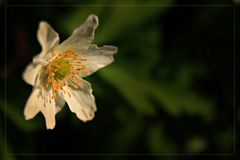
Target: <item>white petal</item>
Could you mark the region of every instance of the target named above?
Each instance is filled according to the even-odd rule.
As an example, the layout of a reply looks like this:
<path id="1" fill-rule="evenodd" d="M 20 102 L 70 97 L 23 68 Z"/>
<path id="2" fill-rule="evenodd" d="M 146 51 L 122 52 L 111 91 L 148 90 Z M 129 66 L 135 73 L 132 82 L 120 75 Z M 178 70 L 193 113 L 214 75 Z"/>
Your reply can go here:
<path id="1" fill-rule="evenodd" d="M 71 36 L 58 46 L 55 49 L 54 47 L 54 51 L 59 52 L 64 52 L 70 49 L 75 49 L 77 48 L 83 50 L 87 49 L 90 44 L 94 38 L 94 34 L 95 30 L 98 26 L 98 18 L 97 16 L 92 14 L 86 19 L 84 23 L 74 30 Z"/>
<path id="2" fill-rule="evenodd" d="M 88 72 L 88 75 L 91 74 L 104 67 L 107 65 L 111 64 L 114 60 L 113 56 L 117 51 L 117 47 L 113 46 L 107 46 L 107 45 L 100 47 L 95 46 L 97 45 L 91 45 L 87 50 L 83 52 L 79 51 L 78 55 L 87 59 L 86 61 L 82 62 L 86 67 L 86 71 Z M 79 76 L 83 77 L 87 75 L 83 73 Z"/>
<path id="3" fill-rule="evenodd" d="M 88 17 L 82 25 L 81 25 L 73 31 L 72 37 L 79 38 L 79 39 L 81 38 L 89 40 L 90 43 L 93 40 L 94 36 L 95 29 L 98 27 L 99 21 L 97 16 L 92 14 L 93 15 L 88 16 Z"/>
<path id="4" fill-rule="evenodd" d="M 37 36 L 38 40 L 42 47 L 42 52 L 34 57 L 33 59 L 33 63 L 28 65 L 23 74 L 23 78 L 28 84 L 33 85 L 35 81 L 37 75 L 40 70 L 42 65 L 45 63 L 46 63 L 46 59 L 43 58 L 45 55 L 47 59 L 48 58 L 46 55 L 47 53 L 51 54 L 49 51 L 50 49 L 59 44 L 59 39 L 58 32 L 57 34 L 54 30 L 47 22 L 41 21 L 39 25 L 39 30 L 38 28 Z"/>
<path id="5" fill-rule="evenodd" d="M 39 64 L 34 65 L 36 64 L 29 64 L 25 70 L 23 74 L 23 79 L 29 84 L 33 86 L 35 82 L 37 76 L 41 68 L 41 65 Z"/>
<path id="6" fill-rule="evenodd" d="M 64 101 L 58 96 L 56 100 L 56 101 L 51 99 L 51 92 L 45 92 L 45 90 L 37 88 L 35 88 L 32 93 L 27 102 L 24 111 L 25 119 L 27 120 L 32 119 L 40 110 L 44 116 L 46 123 L 47 129 L 53 129 L 55 126 L 55 116 L 59 109 L 63 107 L 64 103 L 61 103 Z"/>
<path id="7" fill-rule="evenodd" d="M 26 120 L 28 120 L 34 118 L 37 113 L 41 110 L 41 105 L 38 103 L 36 102 L 40 101 L 38 99 L 39 89 L 35 90 L 33 90 L 26 104 L 24 111 L 24 115 Z"/>
<path id="8" fill-rule="evenodd" d="M 64 94 L 63 95 L 64 98 L 68 104 L 69 107 L 72 112 L 76 113 L 77 117 L 81 120 L 85 122 L 85 121 L 92 120 L 94 116 L 96 109 L 95 99 L 93 95 L 92 96 L 92 91 L 91 86 L 88 82 L 84 81 L 83 81 L 79 87 L 79 89 L 77 90 L 75 90 L 69 87 L 65 87 L 63 88 L 69 92 L 71 96 Z"/>
<path id="9" fill-rule="evenodd" d="M 55 101 L 56 107 L 56 113 L 60 112 L 64 106 L 65 105 L 65 101 L 62 97 L 61 98 L 58 94 L 57 97 Z"/>
<path id="10" fill-rule="evenodd" d="M 45 21 L 41 21 L 39 24 L 39 28 L 37 34 L 37 36 L 38 40 L 42 47 L 42 50 L 47 51 L 51 48 L 58 44 L 59 44 L 59 36 L 57 32 L 46 22 Z"/>
<path id="11" fill-rule="evenodd" d="M 50 50 L 55 46 L 59 44 L 59 36 L 57 32 L 46 22 L 45 21 L 41 21 L 39 24 L 39 28 L 37 34 L 37 36 L 38 40 L 42 47 L 42 52 L 36 56 L 34 57 L 33 61 L 34 63 L 38 63 L 44 61 L 41 59 L 49 53 L 50 55 Z"/>

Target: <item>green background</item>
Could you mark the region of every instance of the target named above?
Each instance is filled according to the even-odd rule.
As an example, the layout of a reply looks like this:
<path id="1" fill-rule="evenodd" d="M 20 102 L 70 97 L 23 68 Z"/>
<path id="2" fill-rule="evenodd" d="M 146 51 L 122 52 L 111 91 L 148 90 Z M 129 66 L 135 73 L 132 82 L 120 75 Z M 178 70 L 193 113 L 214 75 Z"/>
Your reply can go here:
<path id="1" fill-rule="evenodd" d="M 64 157 L 56 154 L 72 154 L 77 157 L 94 155 L 101 158 L 118 159 L 131 159 L 133 155 L 144 154 L 154 159 L 179 159 L 185 157 L 177 154 L 192 154 L 193 159 L 205 154 L 232 154 L 234 150 L 234 115 L 239 123 L 239 111 L 234 112 L 234 37 L 240 33 L 237 29 L 234 34 L 234 9 L 231 2 L 221 3 L 214 2 L 202 5 L 202 3 L 191 4 L 170 0 L 165 0 L 160 3 L 153 2 L 131 1 L 122 5 L 121 0 L 110 3 L 93 1 L 85 3 L 58 3 L 54 1 L 31 5 L 24 3 L 20 6 L 13 3 L 1 3 L 1 15 L 6 14 L 6 28 L 2 30 L 6 44 L 5 53 L 6 63 L 1 65 L 0 129 L 0 143 L 1 159 L 5 160 L 26 159 L 43 159 L 50 155 L 54 157 Z M 85 79 L 91 83 L 96 100 L 98 110 L 95 117 L 92 121 L 85 123 L 77 119 L 67 106 L 57 115 L 57 124 L 54 130 L 46 130 L 43 114 L 38 114 L 33 120 L 25 121 L 23 114 L 24 106 L 31 92 L 32 87 L 27 85 L 22 79 L 22 73 L 27 64 L 31 62 L 32 57 L 40 52 L 41 48 L 37 41 L 36 35 L 39 21 L 44 20 L 50 23 L 55 30 L 59 33 L 61 42 L 69 36 L 75 28 L 81 24 L 90 13 L 98 15 L 100 24 L 96 31 L 94 43 L 100 45 L 113 45 L 118 47 L 118 52 L 115 56 L 115 62 Z M 235 27 L 239 28 L 238 21 Z M 4 45 L 1 49 L 4 53 Z M 3 153 L 12 154 L 7 156 Z M 236 9 L 236 14 L 240 13 Z"/>

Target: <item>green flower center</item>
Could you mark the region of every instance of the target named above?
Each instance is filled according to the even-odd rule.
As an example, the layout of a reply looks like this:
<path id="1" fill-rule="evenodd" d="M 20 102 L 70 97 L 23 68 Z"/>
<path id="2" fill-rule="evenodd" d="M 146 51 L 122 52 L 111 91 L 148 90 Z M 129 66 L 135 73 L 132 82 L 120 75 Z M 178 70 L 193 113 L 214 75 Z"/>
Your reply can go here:
<path id="1" fill-rule="evenodd" d="M 70 63 L 62 58 L 59 59 L 55 61 L 56 62 L 51 63 L 50 68 L 54 69 L 53 70 L 53 71 L 49 73 L 52 74 L 53 77 L 58 80 L 62 80 L 66 77 L 70 75 L 71 69 L 71 64 L 68 64 Z"/>
<path id="2" fill-rule="evenodd" d="M 47 66 L 48 76 L 46 86 L 45 85 L 46 90 L 50 87 L 51 87 L 53 92 L 53 97 L 51 98 L 56 98 L 57 93 L 60 89 L 64 94 L 66 94 L 71 97 L 71 94 L 64 90 L 64 86 L 67 86 L 77 90 L 82 81 L 82 79 L 79 75 L 82 73 L 88 74 L 86 70 L 85 71 L 86 66 L 81 62 L 88 60 L 86 58 L 82 57 L 78 57 L 74 52 L 74 50 L 69 50 L 55 57 Z"/>

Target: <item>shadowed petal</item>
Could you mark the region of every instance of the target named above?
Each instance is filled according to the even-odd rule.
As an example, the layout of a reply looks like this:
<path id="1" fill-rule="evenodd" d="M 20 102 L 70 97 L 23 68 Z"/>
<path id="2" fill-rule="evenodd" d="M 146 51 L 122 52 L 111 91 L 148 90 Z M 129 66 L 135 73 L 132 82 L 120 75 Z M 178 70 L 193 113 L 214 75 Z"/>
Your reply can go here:
<path id="1" fill-rule="evenodd" d="M 46 60 L 42 60 L 42 58 L 48 54 L 52 54 L 48 52 L 55 46 L 59 44 L 59 36 L 57 32 L 46 22 L 45 21 L 41 21 L 39 24 L 39 28 L 37 33 L 37 37 L 39 42 L 42 47 L 42 49 L 41 53 L 35 56 L 33 60 L 33 63 L 40 63 Z M 48 56 L 47 57 L 48 59 Z"/>
<path id="2" fill-rule="evenodd" d="M 53 129 L 55 126 L 55 116 L 58 111 L 65 105 L 64 100 L 60 97 L 58 96 L 55 101 L 51 99 L 51 93 L 53 92 L 47 92 L 38 88 L 34 88 L 36 89 L 33 89 L 32 93 L 27 102 L 24 111 L 24 115 L 26 120 L 28 120 L 34 118 L 38 112 L 42 112 L 42 113 L 44 116 L 47 128 L 48 129 Z"/>
<path id="3" fill-rule="evenodd" d="M 39 24 L 39 28 L 37 33 L 37 37 L 40 44 L 41 44 L 42 48 L 43 51 L 47 51 L 51 48 L 58 44 L 59 44 L 59 36 L 57 32 L 46 22 L 45 21 L 41 21 Z"/>
<path id="4" fill-rule="evenodd" d="M 66 101 L 67 102 L 69 107 L 72 112 L 76 113 L 77 117 L 81 120 L 85 122 L 93 119 L 96 109 L 95 99 L 92 93 L 91 85 L 87 82 L 86 81 L 82 81 L 81 86 L 80 84 L 79 89 L 75 90 L 69 87 L 67 87 L 63 88 L 69 92 L 71 96 L 69 97 L 68 95 L 64 94 L 63 96 Z"/>
<path id="5" fill-rule="evenodd" d="M 86 19 L 84 23 L 74 30 L 71 36 L 58 46 L 55 48 L 53 50 L 57 52 L 55 53 L 64 52 L 71 49 L 79 49 L 83 50 L 87 49 L 94 38 L 94 32 L 98 25 L 98 18 L 97 16 L 92 14 Z"/>
<path id="6" fill-rule="evenodd" d="M 47 22 L 41 21 L 39 24 L 39 28 L 37 34 L 37 36 L 38 40 L 42 47 L 42 52 L 34 57 L 33 59 L 33 63 L 29 64 L 25 70 L 23 76 L 23 78 L 28 84 L 33 85 L 35 81 L 37 75 L 41 67 L 42 64 L 43 66 L 43 63 L 46 63 L 46 60 L 42 58 L 48 53 L 48 51 L 54 46 L 59 44 L 59 39 L 58 32 L 57 34 L 54 30 Z"/>
<path id="7" fill-rule="evenodd" d="M 42 107 L 41 104 L 37 103 L 39 98 L 38 99 L 39 89 L 35 90 L 34 89 L 28 100 L 25 106 L 24 113 L 25 119 L 28 120 L 34 118 L 39 111 L 40 111 Z M 42 103 L 42 100 L 41 101 Z"/>
<path id="8" fill-rule="evenodd" d="M 29 64 L 25 70 L 23 74 L 23 79 L 29 84 L 33 86 L 35 82 L 37 76 L 41 68 L 41 65 L 37 64 L 38 65 L 33 64 Z"/>
<path id="9" fill-rule="evenodd" d="M 84 23 L 74 30 L 72 36 L 71 34 L 71 38 L 80 39 L 80 38 L 85 39 L 89 41 L 91 43 L 94 38 L 94 34 L 95 30 L 98 26 L 99 20 L 98 22 L 98 18 L 97 16 L 92 14 L 93 15 L 88 16 L 88 17 L 85 21 Z"/>

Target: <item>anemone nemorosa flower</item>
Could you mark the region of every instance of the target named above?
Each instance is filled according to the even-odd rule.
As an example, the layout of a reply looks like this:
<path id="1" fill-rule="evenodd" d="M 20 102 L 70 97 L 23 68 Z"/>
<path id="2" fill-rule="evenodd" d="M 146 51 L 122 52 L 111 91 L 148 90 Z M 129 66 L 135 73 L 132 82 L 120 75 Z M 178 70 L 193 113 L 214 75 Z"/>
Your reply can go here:
<path id="1" fill-rule="evenodd" d="M 71 111 L 75 113 L 79 119 L 85 122 L 86 121 L 93 119 L 96 109 L 95 99 L 93 95 L 90 83 L 82 79 L 82 78 L 91 74 L 114 61 L 113 56 L 117 51 L 117 47 L 106 45 L 99 47 L 92 43 L 94 36 L 94 32 L 98 25 L 98 17 L 95 15 L 90 15 L 82 25 L 75 29 L 70 37 L 60 44 L 59 43 L 59 36 L 49 24 L 43 21 L 39 23 L 39 28 L 37 33 L 37 37 L 42 47 L 42 52 L 34 57 L 32 63 L 28 65 L 23 74 L 23 79 L 29 84 L 33 86 L 32 92 L 26 104 L 24 111 L 25 119 L 28 120 L 33 118 L 39 111 L 43 113 L 46 123 L 47 129 L 53 129 L 55 126 L 55 116 L 63 107 L 66 101 Z"/>

